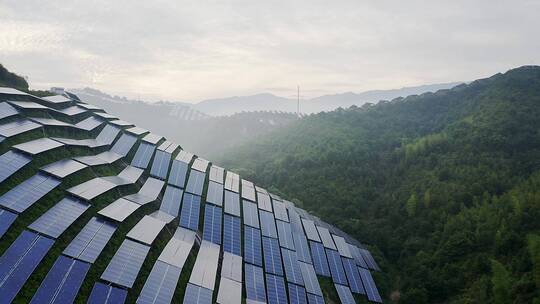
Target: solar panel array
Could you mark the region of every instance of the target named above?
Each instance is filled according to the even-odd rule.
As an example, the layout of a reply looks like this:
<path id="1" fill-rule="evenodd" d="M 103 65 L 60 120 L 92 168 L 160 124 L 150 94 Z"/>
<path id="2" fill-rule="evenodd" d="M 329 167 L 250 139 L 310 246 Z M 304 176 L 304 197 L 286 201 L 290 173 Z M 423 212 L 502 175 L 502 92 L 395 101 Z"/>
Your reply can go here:
<path id="1" fill-rule="evenodd" d="M 170 303 L 180 288 L 185 289 L 183 303 L 246 303 L 325 303 L 317 275 L 330 277 L 342 303 L 354 303 L 352 293 L 364 295 L 369 301 L 382 302 L 370 271 L 380 269 L 370 252 L 343 232 L 238 175 L 181 149 L 174 143 L 104 112 L 98 107 L 83 103 L 74 95 L 68 93 L 43 99 L 9 89 L 0 88 L 0 142 L 13 142 L 18 144 L 6 148 L 0 158 L 0 187 L 17 180 L 19 171 L 27 172 L 23 180 L 0 192 L 0 239 L 8 235 L 13 239 L 0 258 L 0 303 L 14 301 L 27 281 L 39 279 L 31 303 L 69 303 L 81 300 L 90 303 L 123 303 L 129 298 L 138 303 Z M 92 167 L 113 165 L 121 172 L 107 176 L 98 176 Z M 61 253 L 50 249 L 68 231 L 74 235 Z M 104 269 L 96 282 L 83 283 L 98 261 Z M 80 133 L 76 138 L 59 138 L 50 136 L 58 128 Z M 46 162 L 58 149 L 66 152 L 71 157 Z M 167 241 L 161 251 L 149 254 L 159 237 Z M 41 263 L 48 268 L 46 276 L 39 278 L 33 272 Z M 143 271 L 144 277 L 140 290 L 132 290 Z M 193 270 L 183 270 L 192 254 L 194 258 Z M 29 222 L 26 210 L 41 213 Z M 189 282 L 179 280 L 184 271 L 190 271 Z M 149 258 L 155 259 L 151 267 L 142 267 Z M 31 141 L 18 140 L 32 131 Z M 37 110 L 45 114 L 35 118 Z M 17 95 L 18 101 L 7 100 Z M 88 152 L 81 156 L 81 147 Z M 18 222 L 31 224 L 22 227 Z M 136 214 L 137 222 L 131 220 Z"/>

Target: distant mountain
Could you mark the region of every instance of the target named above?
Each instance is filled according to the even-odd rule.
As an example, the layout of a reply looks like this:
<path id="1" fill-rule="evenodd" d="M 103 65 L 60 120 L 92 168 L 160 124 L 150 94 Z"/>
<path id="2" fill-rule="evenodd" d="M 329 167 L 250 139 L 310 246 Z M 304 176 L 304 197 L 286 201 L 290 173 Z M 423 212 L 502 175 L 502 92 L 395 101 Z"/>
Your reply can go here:
<path id="1" fill-rule="evenodd" d="M 239 96 L 217 99 L 211 99 L 202 101 L 193 105 L 194 108 L 209 115 L 217 116 L 230 115 L 235 113 L 257 111 L 273 111 L 296 112 L 296 101 L 282 97 L 267 93 L 258 94 L 249 96 Z"/>

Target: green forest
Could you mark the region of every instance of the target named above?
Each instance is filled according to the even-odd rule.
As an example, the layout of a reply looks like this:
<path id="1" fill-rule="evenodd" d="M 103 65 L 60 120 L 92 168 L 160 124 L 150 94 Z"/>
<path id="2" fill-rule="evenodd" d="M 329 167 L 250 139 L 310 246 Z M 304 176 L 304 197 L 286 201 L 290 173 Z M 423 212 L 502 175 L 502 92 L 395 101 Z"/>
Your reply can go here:
<path id="1" fill-rule="evenodd" d="M 382 294 L 389 302 L 408 303 L 540 303 L 540 66 L 526 66 L 447 90 L 356 107 L 312 115 L 230 151 L 220 159 L 220 164 L 295 202 L 367 244 L 383 269 L 374 276 Z"/>

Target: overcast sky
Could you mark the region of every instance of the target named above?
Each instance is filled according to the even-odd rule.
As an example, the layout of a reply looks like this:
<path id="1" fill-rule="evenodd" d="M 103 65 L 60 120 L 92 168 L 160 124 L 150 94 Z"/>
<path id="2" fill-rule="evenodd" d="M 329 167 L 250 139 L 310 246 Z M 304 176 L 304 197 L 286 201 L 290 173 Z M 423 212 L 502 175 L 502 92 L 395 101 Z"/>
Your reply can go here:
<path id="1" fill-rule="evenodd" d="M 351 91 L 356 92 L 373 89 L 387 89 L 424 84 L 471 80 L 527 64 L 540 64 L 540 1 L 327 1 L 306 0 L 302 1 L 117 1 L 60 1 L 0 0 L 0 62 L 10 69 L 27 77 L 33 88 L 60 86 L 71 88 L 92 87 L 113 94 L 150 100 L 198 101 L 203 99 L 268 92 L 284 96 L 295 94 L 297 83 L 307 97 Z"/>

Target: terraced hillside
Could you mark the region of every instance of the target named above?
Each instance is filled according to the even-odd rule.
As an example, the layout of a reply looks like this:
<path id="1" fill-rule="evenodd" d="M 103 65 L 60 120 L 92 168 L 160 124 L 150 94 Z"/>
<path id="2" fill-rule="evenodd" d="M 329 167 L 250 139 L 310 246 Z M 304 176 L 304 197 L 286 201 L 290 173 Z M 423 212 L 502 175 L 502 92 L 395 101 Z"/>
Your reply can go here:
<path id="1" fill-rule="evenodd" d="M 370 272 L 378 270 L 377 264 L 362 244 L 330 225 L 233 173 L 181 149 L 177 144 L 113 116 L 69 94 L 40 98 L 9 88 L 0 89 L 0 303 L 86 303 L 329 303 L 382 302 Z"/>

